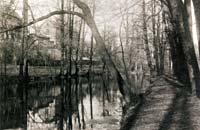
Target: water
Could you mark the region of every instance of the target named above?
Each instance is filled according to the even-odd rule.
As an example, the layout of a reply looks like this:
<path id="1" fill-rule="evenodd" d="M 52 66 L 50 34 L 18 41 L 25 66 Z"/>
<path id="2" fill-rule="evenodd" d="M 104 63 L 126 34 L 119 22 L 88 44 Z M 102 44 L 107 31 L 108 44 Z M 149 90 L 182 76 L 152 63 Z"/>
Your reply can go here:
<path id="1" fill-rule="evenodd" d="M 111 80 L 103 80 L 102 77 L 94 77 L 91 83 L 92 85 L 92 105 L 93 119 L 91 119 L 91 104 L 89 86 L 89 81 L 85 78 L 80 78 L 79 81 L 77 94 L 76 91 L 75 81 L 73 81 L 72 86 L 72 105 L 71 109 L 72 117 L 73 130 L 79 130 L 80 125 L 82 130 L 85 122 L 85 130 L 116 130 L 120 128 L 120 124 L 119 124 L 122 112 L 121 107 L 121 97 L 119 93 L 117 88 L 117 84 Z M 43 81 L 31 82 L 28 86 L 28 112 L 27 116 L 28 130 L 57 130 L 59 122 L 61 89 L 60 83 L 50 80 L 41 80 Z M 21 109 L 19 96 L 17 90 L 18 92 L 19 85 L 15 84 L 13 85 L 4 85 L 4 94 L 8 98 L 1 98 L 1 105 L 4 106 L 2 114 L 4 124 L 2 128 L 7 129 L 17 129 L 21 127 L 20 115 L 21 113 L 20 109 Z M 67 118 L 68 113 L 68 107 L 67 103 L 64 105 L 66 109 L 62 114 Z M 64 119 L 64 129 L 69 126 L 65 119 Z M 67 90 L 67 86 L 64 86 L 64 90 Z M 78 101 L 78 108 L 76 103 Z M 65 93 L 67 96 L 67 91 Z M 76 101 L 76 96 L 78 100 Z"/>

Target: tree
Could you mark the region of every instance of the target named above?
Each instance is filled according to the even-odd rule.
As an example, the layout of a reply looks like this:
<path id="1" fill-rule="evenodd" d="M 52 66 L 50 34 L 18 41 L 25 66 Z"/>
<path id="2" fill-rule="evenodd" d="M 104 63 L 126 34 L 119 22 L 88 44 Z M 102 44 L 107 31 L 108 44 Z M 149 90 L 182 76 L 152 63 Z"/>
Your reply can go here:
<path id="1" fill-rule="evenodd" d="M 155 17 L 156 11 L 156 1 L 154 0 L 152 2 L 152 28 L 153 38 L 154 54 L 155 61 L 156 65 L 155 64 L 156 68 L 157 74 L 158 76 L 160 73 L 159 53 L 159 45 L 160 39 L 159 41 L 160 35 L 160 20 L 158 15 L 157 28 L 157 37 L 156 34 L 156 15 Z"/>
<path id="2" fill-rule="evenodd" d="M 200 54 L 200 7 L 199 9 L 200 5 L 200 1 L 198 0 L 192 0 L 193 2 L 195 14 L 196 20 L 197 33 L 199 45 L 199 56 Z"/>
<path id="3" fill-rule="evenodd" d="M 153 70 L 154 72 L 153 68 L 151 54 L 149 47 L 149 43 L 148 36 L 147 28 L 146 15 L 146 9 L 145 0 L 143 0 L 142 9 L 143 7 L 143 13 L 142 11 L 143 15 L 143 38 L 145 46 L 145 50 L 148 64 L 148 66 L 150 70 L 150 75 L 153 76 Z"/>
<path id="4" fill-rule="evenodd" d="M 193 77 L 194 75 L 194 82 L 196 89 L 197 96 L 199 96 L 200 80 L 200 73 L 198 65 L 197 58 L 195 53 L 194 46 L 191 33 L 190 24 L 191 21 L 189 16 L 191 15 L 190 1 L 188 0 L 187 0 L 183 3 L 184 2 L 180 0 L 172 1 L 166 0 L 166 4 L 168 8 L 171 15 L 171 22 L 173 26 L 173 29 L 175 34 L 172 35 L 177 36 L 172 39 L 177 42 L 176 43 L 175 45 L 179 45 L 177 47 L 173 48 L 171 46 L 172 52 L 176 52 L 174 53 L 180 56 L 176 57 L 175 58 L 173 53 L 172 57 L 173 62 L 174 60 L 174 72 L 178 74 L 177 77 L 182 78 L 181 81 L 192 86 Z M 176 66 L 179 65 L 184 65 L 184 67 L 182 67 L 183 72 L 179 72 L 176 70 L 179 70 L 180 66 Z M 182 56 L 184 58 L 183 61 L 179 60 L 181 59 Z M 176 64 L 176 62 L 177 59 L 180 63 Z M 179 64 L 182 62 L 186 62 L 184 64 Z M 181 74 L 185 75 L 186 76 L 181 76 Z M 178 41 L 176 41 L 176 40 L 178 36 Z M 187 81 L 183 81 L 184 78 Z M 184 55 L 180 55 L 182 53 Z M 170 45 L 173 46 L 173 45 L 174 44 Z"/>
<path id="5" fill-rule="evenodd" d="M 199 98 L 200 94 L 200 72 L 197 59 L 195 52 L 194 45 L 192 38 L 192 33 L 190 29 L 191 22 L 190 17 L 192 14 L 191 15 L 191 10 L 190 6 L 191 2 L 190 0 L 186 0 L 184 5 L 181 0 L 178 0 L 177 2 L 180 7 L 179 12 L 182 12 L 182 20 L 184 28 L 181 27 L 180 29 L 183 31 L 182 34 L 182 38 L 184 38 L 183 43 L 183 48 L 184 52 L 186 55 L 186 59 L 189 65 L 188 67 L 190 67 L 192 68 L 192 72 L 189 72 L 193 74 L 194 78 L 194 80 L 196 88 L 197 95 Z M 192 82 L 192 77 L 190 77 L 190 78 Z M 191 70 L 190 68 L 188 69 Z"/>
<path id="6" fill-rule="evenodd" d="M 61 14 L 60 17 L 61 17 L 60 26 L 60 31 L 61 37 L 60 37 L 61 53 L 61 64 L 60 68 L 61 80 L 61 90 L 60 105 L 59 121 L 58 129 L 61 130 L 63 130 L 64 126 L 64 114 L 63 116 L 64 110 L 64 103 L 65 99 L 64 92 L 64 59 L 65 45 L 64 47 L 65 36 L 64 27 L 65 29 L 64 18 L 64 14 Z M 64 9 L 64 0 L 61 0 L 61 11 L 65 10 Z"/>
<path id="7" fill-rule="evenodd" d="M 175 6 L 175 2 L 174 0 L 172 4 L 170 1 L 166 1 L 166 4 L 164 1 L 160 1 L 167 6 L 167 9 L 165 10 L 163 15 L 165 20 L 166 20 L 167 26 L 166 30 L 167 32 L 167 37 L 169 44 L 170 48 L 170 52 L 172 63 L 173 72 L 175 76 L 176 76 L 178 80 L 184 84 L 186 85 L 184 86 L 189 86 L 190 88 L 190 83 L 189 72 L 187 64 L 185 57 L 185 54 L 183 50 L 182 44 L 180 41 L 180 31 L 178 25 L 179 25 L 179 21 L 178 21 L 176 16 L 179 16 L 175 14 L 177 13 L 177 12 L 173 6 L 174 4 Z"/>
<path id="8" fill-rule="evenodd" d="M 117 78 L 118 76 L 118 81 L 119 89 L 123 96 L 125 100 L 125 101 L 130 102 L 131 95 L 133 94 L 129 85 L 126 83 L 125 82 L 116 66 L 111 57 L 111 56 L 108 51 L 101 35 L 100 34 L 98 29 L 93 18 L 91 11 L 87 5 L 79 0 L 73 0 L 73 1 L 82 11 L 84 16 L 83 18 L 87 24 L 90 28 L 95 39 L 99 49 L 99 54 L 101 54 L 101 50 L 102 48 L 106 55 L 102 55 L 102 59 L 105 61 L 106 57 L 104 56 L 107 56 L 109 60 L 109 61 L 113 68 L 116 73 Z"/>

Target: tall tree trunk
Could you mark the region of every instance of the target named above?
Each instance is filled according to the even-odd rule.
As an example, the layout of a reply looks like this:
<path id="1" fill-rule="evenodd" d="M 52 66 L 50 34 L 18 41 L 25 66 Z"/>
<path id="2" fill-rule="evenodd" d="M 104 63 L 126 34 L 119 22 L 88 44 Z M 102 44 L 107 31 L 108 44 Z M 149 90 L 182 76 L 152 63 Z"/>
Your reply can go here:
<path id="1" fill-rule="evenodd" d="M 0 93 L 1 94 L 0 97 L 0 103 L 1 101 L 0 108 L 0 129 L 3 129 L 3 117 L 2 119 L 3 115 L 2 113 L 3 111 L 3 106 L 2 95 L 2 91 Z M 0 85 L 2 86 L 2 84 Z M 2 87 L 0 88 L 2 89 Z"/>
<path id="2" fill-rule="evenodd" d="M 159 31 L 160 27 L 160 21 L 158 17 L 157 30 L 157 37 L 156 34 L 156 18 L 155 20 L 156 16 L 155 15 L 156 11 L 156 7 L 155 3 L 156 4 L 155 0 L 153 0 L 152 3 L 152 23 L 153 39 L 154 52 L 155 64 L 156 62 L 155 67 L 156 67 L 157 75 L 161 74 L 160 73 L 159 58 L 159 53 L 158 55 L 159 51 L 158 47 L 159 43 L 159 40 L 158 40 L 160 37 L 160 31 L 159 33 L 160 29 Z"/>
<path id="3" fill-rule="evenodd" d="M 165 46 L 166 42 L 164 40 L 164 34 L 165 36 L 164 29 L 164 25 L 163 22 L 160 29 L 162 33 L 161 35 L 161 39 L 159 36 L 160 41 L 159 39 L 160 43 L 159 45 L 160 45 L 159 49 L 160 49 L 159 53 L 160 51 L 160 56 L 159 59 L 160 57 L 160 62 L 159 66 L 160 70 L 160 74 L 161 76 L 164 72 L 164 68 L 165 54 L 166 44 Z M 163 17 L 162 18 L 163 20 Z"/>
<path id="4" fill-rule="evenodd" d="M 27 101 L 28 99 L 27 100 L 28 94 L 27 96 L 28 92 L 27 94 L 28 90 L 27 89 L 28 84 L 27 82 L 28 76 L 28 72 L 25 71 L 28 71 L 27 57 L 27 53 L 26 49 L 28 44 L 27 42 L 28 28 L 26 27 L 27 28 L 23 28 L 22 45 L 22 51 L 20 67 L 21 70 L 20 71 L 22 91 L 22 111 L 23 115 L 22 113 L 23 118 L 22 119 L 23 125 L 23 129 L 27 130 Z M 28 0 L 23 0 L 23 25 L 26 25 L 28 22 Z"/>
<path id="5" fill-rule="evenodd" d="M 79 90 L 78 86 L 79 84 L 79 71 L 78 64 L 79 60 L 78 57 L 79 59 L 80 44 L 80 40 L 82 28 L 82 21 L 81 19 L 80 28 L 80 29 L 78 33 L 78 38 L 77 45 L 76 54 L 75 69 L 75 85 L 76 87 L 75 88 L 76 102 L 77 116 L 79 125 L 79 129 L 81 129 L 80 115 L 79 112 L 79 95 L 78 97 L 79 92 L 78 94 Z"/>
<path id="6" fill-rule="evenodd" d="M 191 9 L 189 3 L 190 5 L 190 0 L 185 0 L 185 6 L 184 4 L 181 0 L 177 0 L 178 10 L 180 14 L 178 16 L 179 22 L 180 36 L 182 40 L 183 48 L 186 58 L 188 65 L 189 72 L 193 73 L 196 89 L 196 93 L 199 98 L 200 96 L 200 73 L 198 65 L 197 58 L 195 52 L 194 46 L 192 38 L 192 34 L 190 30 L 190 24 L 191 21 L 189 16 L 193 14 L 191 14 Z M 193 79 L 192 75 L 190 73 L 190 81 L 194 80 Z"/>
<path id="7" fill-rule="evenodd" d="M 199 53 L 199 58 L 200 56 L 200 0 L 192 0 L 193 2 L 195 14 L 196 20 L 197 33 L 198 37 Z"/>
<path id="8" fill-rule="evenodd" d="M 90 56 L 90 63 L 88 73 L 88 80 L 89 86 L 90 100 L 90 115 L 92 120 L 93 118 L 93 95 L 92 80 L 92 73 L 93 59 L 93 36 L 91 37 L 91 41 Z"/>
<path id="9" fill-rule="evenodd" d="M 122 30 L 121 32 L 123 20 L 120 26 L 120 29 L 119 34 L 120 44 L 122 56 L 122 60 L 124 68 L 126 78 L 129 84 L 131 85 L 130 81 L 129 83 L 130 79 L 129 81 L 129 76 L 127 66 L 125 59 L 125 55 L 124 48 L 121 35 Z M 126 29 L 126 45 L 128 45 L 128 37 L 129 39 L 128 33 L 128 29 Z M 104 42 L 106 37 L 104 33 Z M 127 23 L 127 27 L 125 28 L 128 28 L 128 21 Z"/>
<path id="10" fill-rule="evenodd" d="M 63 115 L 64 111 L 64 96 L 65 98 L 64 93 L 64 53 L 65 49 L 64 44 L 65 37 L 64 34 L 65 36 L 64 27 L 65 27 L 64 22 L 64 14 L 61 14 L 60 28 L 61 38 L 60 36 L 61 52 L 61 61 L 60 72 L 61 78 L 60 76 L 61 82 L 61 90 L 60 105 L 59 103 L 60 107 L 59 119 L 59 123 L 58 128 L 60 130 L 63 130 L 64 126 L 64 113 Z M 61 10 L 64 10 L 64 0 L 61 0 Z"/>
<path id="11" fill-rule="evenodd" d="M 178 16 L 180 17 L 180 13 L 178 10 L 177 1 L 171 1 L 167 0 L 168 8 L 170 19 L 170 20 L 168 23 L 168 28 L 169 26 L 167 33 L 168 31 L 167 37 L 168 35 L 167 39 L 169 40 L 170 50 L 172 62 L 172 66 L 174 74 L 178 79 L 181 82 L 186 86 L 191 87 L 189 71 L 188 64 L 186 59 L 186 55 L 184 51 L 182 42 L 183 40 L 181 36 L 180 22 L 180 18 L 178 18 Z"/>
<path id="12" fill-rule="evenodd" d="M 80 78 L 80 85 L 79 83 L 80 91 L 80 95 L 81 109 L 81 115 L 82 127 L 80 128 L 85 129 L 86 127 L 85 118 L 84 115 L 85 117 L 84 112 L 85 114 L 83 99 L 84 97 L 82 96 L 84 95 L 83 92 L 82 81 Z M 82 58 L 84 54 L 84 49 L 85 35 L 85 23 L 83 20 L 82 38 L 81 43 L 80 47 L 81 45 L 80 50 L 81 48 L 80 52 L 81 50 L 80 55 L 80 68 L 82 72 L 83 67 L 82 62 Z"/>
<path id="13" fill-rule="evenodd" d="M 142 4 L 143 12 L 143 38 L 145 46 L 145 50 L 148 64 L 148 66 L 150 70 L 150 75 L 153 76 L 153 70 L 152 61 L 151 54 L 149 46 L 148 35 L 147 29 L 146 16 L 146 9 L 145 0 L 143 0 L 143 6 Z"/>
<path id="14" fill-rule="evenodd" d="M 92 73 L 93 61 L 93 57 L 94 51 L 93 53 L 94 49 L 94 38 L 92 34 L 91 39 L 90 54 L 90 61 L 88 73 L 88 81 L 89 87 L 90 101 L 90 117 L 92 121 L 93 117 L 93 89 L 92 85 L 93 81 L 92 78 L 93 80 L 92 76 L 93 78 Z M 92 5 L 93 3 L 93 5 L 92 16 L 94 20 L 95 10 L 95 1 L 93 1 Z M 93 126 L 91 123 L 91 128 L 93 128 Z"/>
<path id="15" fill-rule="evenodd" d="M 70 39 L 69 43 L 70 41 L 69 48 L 69 59 L 68 57 L 69 62 L 69 66 L 68 70 L 69 74 L 68 79 L 69 77 L 68 81 L 69 79 L 69 87 L 68 85 L 69 89 L 68 99 L 69 101 L 69 118 L 68 116 L 69 120 L 68 129 L 71 130 L 72 130 L 73 126 L 72 121 L 72 57 L 73 55 L 72 50 L 73 52 L 72 48 L 73 50 L 72 44 L 73 46 L 73 40 L 74 34 L 73 36 L 74 30 L 74 15 L 71 15 L 70 13 L 69 30 L 69 41 Z M 75 10 L 75 7 L 73 3 L 72 2 L 72 7 L 69 8 L 73 11 Z"/>
<path id="16" fill-rule="evenodd" d="M 177 28 L 173 27 L 175 28 L 169 32 L 168 35 L 169 42 L 170 46 L 170 50 L 172 62 L 173 71 L 175 75 L 178 79 L 181 82 L 187 86 L 190 86 L 190 82 L 189 73 L 187 66 L 187 63 L 185 59 L 185 55 L 183 51 L 183 48 L 181 43 L 179 43 L 179 37 L 177 37 L 177 31 L 176 33 Z"/>
<path id="17" fill-rule="evenodd" d="M 93 90 L 92 83 L 93 81 L 92 78 L 93 80 L 92 76 L 93 78 L 92 74 L 93 70 L 92 72 L 93 62 L 93 47 L 94 43 L 93 36 L 91 36 L 91 40 L 90 55 L 90 61 L 88 73 L 88 83 L 89 87 L 90 101 L 90 117 L 92 121 L 93 117 Z M 91 128 L 93 128 L 93 126 L 91 123 Z"/>

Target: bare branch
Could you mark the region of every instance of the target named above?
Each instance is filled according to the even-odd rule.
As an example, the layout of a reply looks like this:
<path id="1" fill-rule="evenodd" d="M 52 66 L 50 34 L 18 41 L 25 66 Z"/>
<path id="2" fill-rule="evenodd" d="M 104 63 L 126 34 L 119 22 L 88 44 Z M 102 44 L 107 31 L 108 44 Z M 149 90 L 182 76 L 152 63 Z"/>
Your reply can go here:
<path id="1" fill-rule="evenodd" d="M 32 19 L 35 20 L 34 14 L 31 7 L 28 3 L 26 3 L 30 11 Z"/>
<path id="2" fill-rule="evenodd" d="M 12 28 L 7 29 L 0 31 L 0 33 L 5 33 L 6 32 L 13 31 L 26 27 L 30 26 L 44 20 L 56 15 L 65 14 L 70 14 L 75 15 L 83 19 L 85 19 L 84 15 L 80 13 L 71 11 L 67 11 L 63 10 L 64 11 L 60 10 L 62 11 L 55 11 L 51 12 L 48 14 L 44 16 L 42 16 L 32 21 L 25 25 L 22 25 L 16 26 Z"/>
<path id="3" fill-rule="evenodd" d="M 8 12 L 4 13 L 3 11 L 3 15 L 6 16 L 11 17 L 17 20 L 21 23 L 22 21 L 23 20 L 18 17 L 12 14 L 11 14 Z"/>
<path id="4" fill-rule="evenodd" d="M 127 66 L 125 60 L 125 56 L 123 44 L 121 33 L 122 31 L 122 27 L 123 21 L 121 21 L 119 33 L 120 44 L 121 46 L 122 55 L 122 59 L 125 70 L 126 78 L 128 82 L 129 83 L 130 83 L 128 73 Z"/>

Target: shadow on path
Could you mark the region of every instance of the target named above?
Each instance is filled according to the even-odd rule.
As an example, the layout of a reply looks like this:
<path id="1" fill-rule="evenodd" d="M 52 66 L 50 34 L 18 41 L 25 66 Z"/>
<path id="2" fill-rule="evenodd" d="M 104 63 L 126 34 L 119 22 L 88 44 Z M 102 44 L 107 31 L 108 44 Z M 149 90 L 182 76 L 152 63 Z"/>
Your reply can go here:
<path id="1" fill-rule="evenodd" d="M 187 91 L 184 91 L 184 89 L 180 89 L 180 91 L 175 91 L 176 96 L 173 99 L 172 103 L 169 108 L 168 110 L 170 110 L 165 114 L 164 118 L 160 124 L 158 130 L 170 130 L 175 128 L 177 130 L 194 130 L 194 129 L 191 122 L 190 115 L 188 100 L 189 96 Z M 171 81 L 166 79 L 166 81 L 169 81 L 167 82 L 175 87 L 178 87 L 177 86 L 177 84 Z M 175 89 L 177 88 L 173 88 Z"/>
<path id="2" fill-rule="evenodd" d="M 163 80 L 158 81 L 153 89 L 151 94 L 147 96 L 145 96 L 141 103 L 138 106 L 131 110 L 131 109 L 126 112 L 122 119 L 123 119 L 121 123 L 121 128 L 120 130 L 172 130 L 194 130 L 191 119 L 191 113 L 190 109 L 192 104 L 191 105 L 190 99 L 191 97 L 188 91 L 184 87 L 177 83 L 172 80 L 163 79 Z"/>

